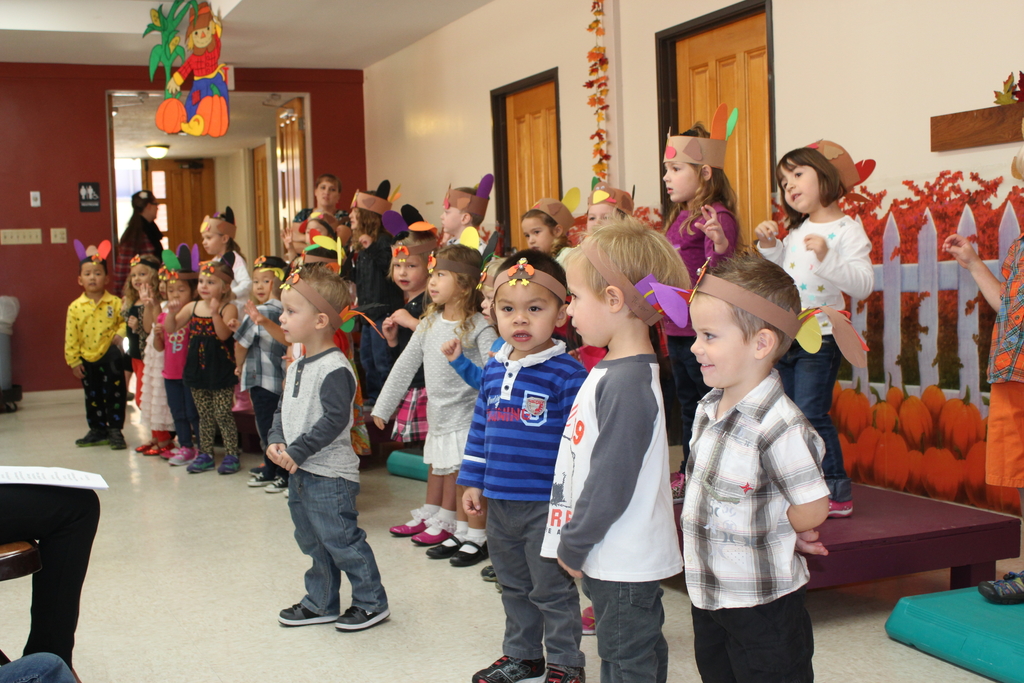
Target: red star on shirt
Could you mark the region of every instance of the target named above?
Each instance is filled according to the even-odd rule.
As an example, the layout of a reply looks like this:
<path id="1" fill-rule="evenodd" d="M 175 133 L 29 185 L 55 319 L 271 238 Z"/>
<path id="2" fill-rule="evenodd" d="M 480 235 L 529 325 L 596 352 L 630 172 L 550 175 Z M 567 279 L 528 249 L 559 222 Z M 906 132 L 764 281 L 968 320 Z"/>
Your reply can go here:
<path id="1" fill-rule="evenodd" d="M 745 483 L 741 488 L 744 492 L 745 493 L 749 493 L 753 488 L 749 483 Z"/>

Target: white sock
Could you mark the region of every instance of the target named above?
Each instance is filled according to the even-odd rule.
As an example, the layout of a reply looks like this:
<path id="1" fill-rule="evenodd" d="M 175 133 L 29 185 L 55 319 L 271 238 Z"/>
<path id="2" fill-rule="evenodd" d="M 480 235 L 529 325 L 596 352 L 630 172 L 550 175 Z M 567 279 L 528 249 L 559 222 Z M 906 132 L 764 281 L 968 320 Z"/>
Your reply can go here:
<path id="1" fill-rule="evenodd" d="M 486 529 L 469 529 L 465 540 L 470 541 L 480 546 L 486 543 Z"/>
<path id="2" fill-rule="evenodd" d="M 468 521 L 456 521 L 456 529 L 454 533 L 455 538 L 460 542 L 465 542 L 468 537 L 469 528 Z"/>
<path id="3" fill-rule="evenodd" d="M 406 526 L 414 527 L 422 521 L 428 520 L 436 514 L 440 510 L 440 506 L 426 504 L 418 509 L 411 511 L 412 519 L 406 523 Z"/>
<path id="4" fill-rule="evenodd" d="M 453 533 L 456 526 L 456 512 L 453 510 L 447 510 L 442 508 L 429 520 L 428 527 L 424 533 L 431 535 L 437 535 L 443 530 Z"/>

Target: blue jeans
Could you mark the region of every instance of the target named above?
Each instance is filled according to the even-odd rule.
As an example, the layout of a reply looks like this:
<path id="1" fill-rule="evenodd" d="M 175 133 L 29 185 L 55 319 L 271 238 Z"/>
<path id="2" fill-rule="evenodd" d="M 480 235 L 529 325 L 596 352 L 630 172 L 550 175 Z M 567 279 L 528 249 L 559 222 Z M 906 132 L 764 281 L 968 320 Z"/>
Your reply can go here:
<path id="1" fill-rule="evenodd" d="M 248 390 L 253 407 L 256 424 L 264 457 L 265 470 L 271 477 L 283 477 L 286 482 L 289 475 L 287 470 L 274 463 L 266 454 L 268 446 L 268 433 L 273 424 L 274 416 L 282 396 L 259 386 L 253 386 Z"/>
<path id="2" fill-rule="evenodd" d="M 837 502 L 852 501 L 852 483 L 845 470 L 837 431 L 829 413 L 832 401 L 832 390 L 837 379 L 841 356 L 839 349 L 832 335 L 823 335 L 821 348 L 816 354 L 808 353 L 795 342 L 790 349 L 776 365 L 781 377 L 786 394 L 794 401 L 824 441 L 825 452 L 821 465 L 831 499 Z"/>
<path id="3" fill-rule="evenodd" d="M 517 501 L 490 499 L 488 508 L 487 535 L 490 556 L 496 576 L 503 590 L 501 597 L 507 619 L 502 654 L 521 659 L 541 659 L 546 645 L 549 664 L 576 667 L 585 667 L 585 655 L 579 650 L 582 633 L 578 590 L 574 581 L 558 564 L 556 560 L 540 556 L 549 505 L 548 501 Z"/>
<path id="4" fill-rule="evenodd" d="M 366 539 L 366 534 L 357 524 L 356 498 L 360 489 L 359 484 L 342 478 L 324 477 L 298 469 L 289 479 L 289 508 L 295 528 L 295 538 L 301 551 L 312 558 L 313 564 L 305 575 L 306 595 L 301 602 L 307 609 L 322 615 L 341 614 L 339 594 L 341 585 L 340 572 L 346 573 L 351 585 L 351 604 L 372 613 L 384 611 L 388 606 L 387 598 L 373 553 Z"/>
<path id="5" fill-rule="evenodd" d="M 61 658 L 51 653 L 40 652 L 22 657 L 0 668 L 0 683 L 75 683 L 75 678 L 71 671 Z"/>
<path id="6" fill-rule="evenodd" d="M 360 360 L 364 373 L 363 397 L 365 403 L 375 403 L 392 366 L 392 360 L 391 351 L 386 340 L 379 335 L 368 325 L 364 325 L 362 331 L 360 339 Z M 387 314 L 373 318 L 373 322 L 380 328 Z"/>
<path id="7" fill-rule="evenodd" d="M 582 582 L 584 594 L 593 601 L 598 651 L 601 660 L 600 683 L 663 683 L 667 680 L 668 652 L 667 642 L 662 632 L 664 613 L 662 602 L 663 591 L 659 581 L 639 582 L 619 582 L 598 580 L 584 574 Z"/>
<path id="8" fill-rule="evenodd" d="M 164 383 L 169 407 L 180 446 L 184 448 L 194 448 L 199 438 L 199 415 L 190 389 L 184 386 L 183 380 L 165 379 Z"/>
<path id="9" fill-rule="evenodd" d="M 667 336 L 667 344 L 676 391 L 677 399 L 680 405 L 682 422 L 682 437 L 684 457 L 679 471 L 684 471 L 690 450 L 690 442 L 692 435 L 692 428 L 698 403 L 710 390 L 704 382 L 699 363 L 691 350 L 696 336 Z"/>

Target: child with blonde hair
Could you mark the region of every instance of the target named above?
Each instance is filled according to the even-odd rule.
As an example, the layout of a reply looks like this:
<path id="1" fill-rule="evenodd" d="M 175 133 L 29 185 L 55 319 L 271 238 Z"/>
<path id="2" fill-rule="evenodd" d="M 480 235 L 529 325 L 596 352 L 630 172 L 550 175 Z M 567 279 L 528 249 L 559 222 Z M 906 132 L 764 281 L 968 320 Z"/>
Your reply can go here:
<path id="1" fill-rule="evenodd" d="M 668 477 L 669 457 L 659 366 L 649 332 L 665 312 L 682 322 L 686 304 L 677 291 L 690 285 L 685 269 L 667 238 L 631 219 L 613 221 L 593 232 L 567 257 L 571 322 L 588 345 L 608 348 L 608 355 L 594 367 L 581 386 L 562 432 L 541 556 L 555 558 L 571 576 L 582 579 L 583 592 L 592 600 L 603 680 L 666 681 L 667 672 L 667 644 L 662 632 L 661 580 L 677 574 L 682 567 Z"/>
<path id="2" fill-rule="evenodd" d="M 233 253 L 229 252 L 223 261 L 207 261 L 200 265 L 198 287 L 199 300 L 190 306 L 183 306 L 180 299 L 168 302 L 168 315 L 164 323 L 165 334 L 174 334 L 180 327 L 187 327 L 189 338 L 188 352 L 183 375 L 184 385 L 190 389 L 200 417 L 200 451 L 191 461 L 183 460 L 175 464 L 187 464 L 189 474 L 212 470 L 215 464 L 213 458 L 215 437 L 219 426 L 226 451 L 223 461 L 217 470 L 221 475 L 238 472 L 240 450 L 237 428 L 231 408 L 234 402 L 234 390 L 237 383 L 231 325 L 237 318 L 237 309 L 231 301 L 232 268 Z"/>
<path id="3" fill-rule="evenodd" d="M 375 423 L 382 429 L 394 413 L 405 394 L 416 372 L 422 367 L 429 400 L 427 408 L 428 432 L 424 448 L 424 462 L 431 467 L 428 482 L 426 504 L 413 512 L 410 522 L 391 528 L 391 534 L 398 536 L 411 536 L 415 544 L 434 547 L 456 534 L 457 503 L 456 480 L 472 419 L 474 403 L 478 392 L 463 381 L 447 361 L 441 350 L 443 344 L 456 336 L 474 364 L 482 367 L 497 334 L 479 312 L 480 294 L 478 289 L 481 257 L 478 251 L 462 245 L 452 245 L 439 249 L 429 263 L 430 277 L 427 288 L 432 301 L 405 349 L 394 365 L 372 413 Z M 462 511 L 458 516 L 464 520 L 468 517 Z"/>
<path id="4" fill-rule="evenodd" d="M 244 258 L 236 241 L 237 227 L 234 222 L 234 216 L 231 207 L 226 207 L 224 212 L 218 212 L 204 218 L 200 228 L 201 241 L 204 249 L 214 261 L 223 261 L 228 253 L 233 255 L 229 262 L 232 275 L 231 289 L 236 309 L 240 310 L 248 300 L 252 282 Z"/>

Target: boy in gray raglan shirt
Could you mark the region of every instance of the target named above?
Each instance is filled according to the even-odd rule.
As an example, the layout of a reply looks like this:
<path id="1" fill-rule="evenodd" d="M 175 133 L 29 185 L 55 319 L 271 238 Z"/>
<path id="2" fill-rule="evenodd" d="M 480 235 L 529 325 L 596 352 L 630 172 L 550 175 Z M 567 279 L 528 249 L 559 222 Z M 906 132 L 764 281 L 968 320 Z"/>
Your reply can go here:
<path id="1" fill-rule="evenodd" d="M 282 398 L 269 434 L 268 458 L 289 471 L 289 506 L 299 548 L 313 559 L 312 567 L 305 574 L 306 596 L 297 604 L 280 612 L 279 620 L 285 627 L 334 622 L 337 630 L 348 631 L 367 629 L 391 615 L 376 563 L 364 531 L 358 527 L 355 501 L 359 490 L 358 458 L 352 448 L 349 434 L 357 379 L 347 358 L 333 343 L 333 333 L 342 324 L 338 313 L 351 303 L 345 282 L 325 267 L 307 268 L 287 280 L 281 296 L 283 307 L 280 324 L 288 342 L 304 344 L 304 353 L 288 368 Z M 342 570 L 348 576 L 352 591 L 351 606 L 341 615 L 339 594 Z"/>

